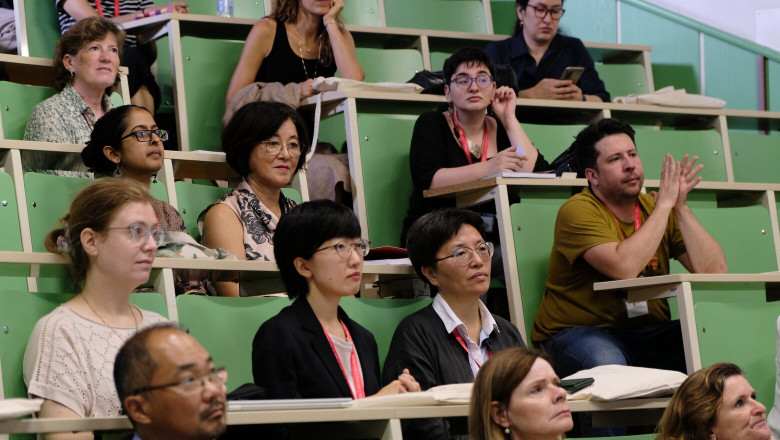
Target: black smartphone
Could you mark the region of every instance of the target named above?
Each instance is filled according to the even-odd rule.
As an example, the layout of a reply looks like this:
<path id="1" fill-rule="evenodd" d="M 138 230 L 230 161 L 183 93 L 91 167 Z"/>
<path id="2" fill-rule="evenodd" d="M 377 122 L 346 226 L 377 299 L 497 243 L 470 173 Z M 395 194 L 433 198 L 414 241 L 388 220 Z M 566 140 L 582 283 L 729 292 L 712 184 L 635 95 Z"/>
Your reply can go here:
<path id="1" fill-rule="evenodd" d="M 566 67 L 560 79 L 563 80 L 571 80 L 572 84 L 576 85 L 584 71 L 584 67 L 572 66 L 568 66 L 570 67 Z"/>
<path id="2" fill-rule="evenodd" d="M 572 394 L 575 392 L 593 384 L 594 382 L 594 378 L 580 378 L 576 379 L 567 379 L 561 380 L 560 385 L 568 394 Z"/>

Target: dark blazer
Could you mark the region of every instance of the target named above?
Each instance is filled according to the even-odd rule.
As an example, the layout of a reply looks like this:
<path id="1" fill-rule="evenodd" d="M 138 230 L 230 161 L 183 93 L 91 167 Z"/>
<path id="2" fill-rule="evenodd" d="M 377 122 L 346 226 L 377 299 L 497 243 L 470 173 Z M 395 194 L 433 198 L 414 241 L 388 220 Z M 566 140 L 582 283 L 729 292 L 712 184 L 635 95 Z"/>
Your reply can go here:
<path id="1" fill-rule="evenodd" d="M 299 297 L 293 304 L 285 308 L 277 315 L 261 325 L 253 341 L 252 364 L 254 382 L 265 389 L 269 399 L 322 398 L 352 397 L 348 383 L 319 322 L 308 302 L 304 297 Z M 338 316 L 348 329 L 356 347 L 362 371 L 366 397 L 378 392 L 380 388 L 380 373 L 377 347 L 373 334 L 349 318 L 339 306 Z"/>

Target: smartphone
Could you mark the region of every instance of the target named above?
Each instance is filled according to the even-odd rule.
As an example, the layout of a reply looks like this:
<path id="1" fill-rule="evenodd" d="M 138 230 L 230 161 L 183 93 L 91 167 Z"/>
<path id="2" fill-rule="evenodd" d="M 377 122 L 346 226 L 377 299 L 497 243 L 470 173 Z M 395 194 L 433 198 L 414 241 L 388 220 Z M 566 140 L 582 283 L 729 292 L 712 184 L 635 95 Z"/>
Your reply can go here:
<path id="1" fill-rule="evenodd" d="M 576 85 L 584 71 L 584 67 L 572 66 L 568 66 L 570 67 L 566 67 L 560 79 L 563 80 L 571 80 L 572 84 Z"/>
<path id="2" fill-rule="evenodd" d="M 569 394 L 573 394 L 573 393 L 591 385 L 594 383 L 594 378 L 580 378 L 576 379 L 567 379 L 561 380 L 560 385 Z"/>

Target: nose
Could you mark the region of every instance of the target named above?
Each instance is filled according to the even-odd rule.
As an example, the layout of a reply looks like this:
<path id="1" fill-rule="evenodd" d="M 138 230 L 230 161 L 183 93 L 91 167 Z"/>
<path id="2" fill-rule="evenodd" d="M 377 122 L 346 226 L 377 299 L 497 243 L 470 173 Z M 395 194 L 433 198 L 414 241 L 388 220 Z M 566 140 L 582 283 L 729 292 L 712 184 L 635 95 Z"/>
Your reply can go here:
<path id="1" fill-rule="evenodd" d="M 754 414 L 758 415 L 762 415 L 766 413 L 766 407 L 760 402 L 756 400 L 753 400 L 755 407 L 753 411 Z"/>
<path id="2" fill-rule="evenodd" d="M 473 251 L 472 254 L 471 266 L 476 267 L 481 267 L 484 263 L 485 265 L 485 261 L 482 257 L 477 251 Z"/>
<path id="3" fill-rule="evenodd" d="M 479 90 L 479 87 L 475 78 L 471 78 L 468 90 L 470 91 L 475 90 Z"/>
<path id="4" fill-rule="evenodd" d="M 556 388 L 555 389 L 553 393 L 553 401 L 557 403 L 558 402 L 566 399 L 567 392 L 561 387 L 557 385 L 552 385 Z"/>
<path id="5" fill-rule="evenodd" d="M 157 243 L 152 233 L 149 233 L 149 234 L 146 239 L 143 243 L 142 245 L 143 249 L 148 250 L 152 249 L 151 250 L 153 251 L 157 249 Z"/>
<path id="6" fill-rule="evenodd" d="M 623 166 L 625 170 L 631 170 L 635 168 L 636 166 L 634 160 L 635 159 L 630 156 L 625 156 L 623 160 Z"/>
<path id="7" fill-rule="evenodd" d="M 291 157 L 289 149 L 287 144 L 282 144 L 281 148 L 279 152 L 278 157 L 286 159 L 288 159 Z"/>
<path id="8" fill-rule="evenodd" d="M 552 20 L 552 12 L 551 10 L 547 10 L 542 20 L 545 23 L 550 23 Z"/>

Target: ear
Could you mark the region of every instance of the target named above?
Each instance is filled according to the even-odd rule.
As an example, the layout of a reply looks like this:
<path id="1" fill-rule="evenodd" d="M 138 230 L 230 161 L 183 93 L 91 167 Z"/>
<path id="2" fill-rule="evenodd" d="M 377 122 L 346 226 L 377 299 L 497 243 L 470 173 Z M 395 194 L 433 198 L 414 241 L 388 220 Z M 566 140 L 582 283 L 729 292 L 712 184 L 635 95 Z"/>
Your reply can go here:
<path id="1" fill-rule="evenodd" d="M 149 424 L 153 421 L 150 416 L 152 408 L 149 402 L 141 395 L 127 396 L 124 402 L 127 414 L 128 417 L 139 424 Z"/>
<path id="2" fill-rule="evenodd" d="M 591 168 L 586 168 L 584 172 L 585 176 L 585 177 L 592 186 L 598 186 L 598 173 L 595 169 Z"/>
<path id="3" fill-rule="evenodd" d="M 111 146 L 104 146 L 102 151 L 105 156 L 112 162 L 118 165 L 121 161 L 121 155 L 116 149 Z"/>
<path id="4" fill-rule="evenodd" d="M 496 401 L 492 401 L 490 411 L 491 418 L 496 424 L 503 428 L 509 427 L 510 423 L 507 414 L 506 408 L 503 405 Z"/>
<path id="5" fill-rule="evenodd" d="M 74 72 L 73 63 L 73 57 L 69 54 L 64 54 L 62 62 L 65 68 L 70 72 Z"/>
<path id="6" fill-rule="evenodd" d="M 517 4 L 516 7 L 517 16 L 519 20 L 524 20 L 525 16 L 525 9 L 519 4 Z"/>
<path id="7" fill-rule="evenodd" d="M 293 262 L 293 264 L 298 273 L 306 279 L 308 280 L 313 277 L 311 267 L 309 261 L 301 257 L 296 257 Z"/>
<path id="8" fill-rule="evenodd" d="M 98 238 L 97 236 L 97 232 L 90 228 L 86 228 L 81 231 L 80 238 L 81 243 L 84 250 L 88 255 L 93 257 L 97 256 L 98 252 L 96 243 Z"/>
<path id="9" fill-rule="evenodd" d="M 451 103 L 452 101 L 450 98 L 450 86 L 447 84 L 444 85 L 445 96 L 447 100 L 448 103 Z M 446 79 L 445 80 L 446 82 Z"/>
<path id="10" fill-rule="evenodd" d="M 425 277 L 429 280 L 431 284 L 438 287 L 439 285 L 435 270 L 432 267 L 428 266 L 422 266 L 421 271 Z"/>

